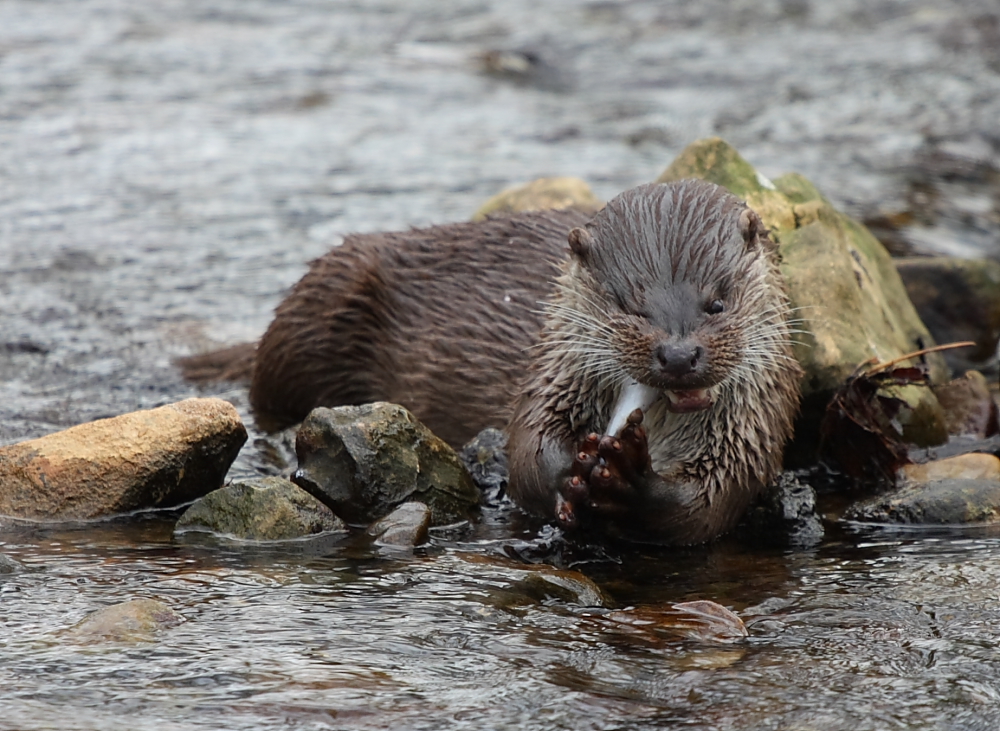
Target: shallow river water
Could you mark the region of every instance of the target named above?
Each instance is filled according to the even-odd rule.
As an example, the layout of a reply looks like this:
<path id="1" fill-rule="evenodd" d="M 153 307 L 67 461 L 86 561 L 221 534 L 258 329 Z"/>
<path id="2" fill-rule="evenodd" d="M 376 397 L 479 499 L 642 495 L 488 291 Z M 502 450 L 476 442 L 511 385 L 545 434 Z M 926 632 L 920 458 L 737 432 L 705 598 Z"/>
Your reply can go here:
<path id="1" fill-rule="evenodd" d="M 766 175 L 802 171 L 838 205 L 863 218 L 903 221 L 902 240 L 916 250 L 1000 256 L 1000 16 L 994 0 L 496 2 L 263 0 L 133 3 L 110 0 L 8 0 L 0 5 L 0 445 L 34 437 L 81 422 L 198 395 L 170 366 L 173 357 L 259 336 L 283 292 L 342 234 L 467 218 L 483 200 L 506 186 L 544 175 L 582 176 L 602 198 L 655 177 L 688 142 L 722 134 Z M 392 554 L 346 538 L 267 547 L 173 539 L 170 514 L 113 523 L 0 532 L 0 550 L 27 568 L 0 578 L 0 729 L 331 728 L 698 729 L 997 729 L 1000 720 L 1000 536 L 987 529 L 903 533 L 830 524 L 820 547 L 798 553 L 752 549 L 729 542 L 683 551 L 618 550 L 602 561 L 550 553 L 548 560 L 593 578 L 606 594 L 603 607 L 531 584 L 528 560 L 546 555 L 547 533 L 489 523 L 411 554 Z M 691 599 L 711 599 L 738 611 L 749 626 L 746 641 L 714 643 L 625 628 L 606 616 L 612 606 L 652 615 Z M 82 642 L 62 631 L 98 608 L 137 597 L 158 597 L 187 620 L 145 642 Z M 235 472 L 253 471 L 253 429 L 242 388 L 214 390 L 241 408 L 252 434 Z M 482 59 L 492 50 L 527 67 L 524 73 L 489 75 Z"/>

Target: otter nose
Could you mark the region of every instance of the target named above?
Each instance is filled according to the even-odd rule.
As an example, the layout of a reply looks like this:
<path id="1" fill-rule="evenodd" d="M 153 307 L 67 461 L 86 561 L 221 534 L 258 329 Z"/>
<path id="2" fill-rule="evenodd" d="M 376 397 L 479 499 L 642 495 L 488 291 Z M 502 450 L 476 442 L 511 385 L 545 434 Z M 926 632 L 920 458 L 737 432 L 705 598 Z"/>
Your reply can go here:
<path id="1" fill-rule="evenodd" d="M 656 359 L 662 372 L 669 377 L 678 378 L 688 375 L 697 369 L 704 353 L 703 348 L 689 341 L 685 341 L 677 343 L 661 343 L 656 350 Z"/>

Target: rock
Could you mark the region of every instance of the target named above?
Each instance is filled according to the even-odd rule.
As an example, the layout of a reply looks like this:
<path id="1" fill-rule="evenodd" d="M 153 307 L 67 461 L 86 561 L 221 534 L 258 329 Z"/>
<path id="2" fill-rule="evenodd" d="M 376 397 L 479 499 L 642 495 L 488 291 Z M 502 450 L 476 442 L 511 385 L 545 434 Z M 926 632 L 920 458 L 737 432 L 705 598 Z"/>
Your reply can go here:
<path id="1" fill-rule="evenodd" d="M 934 389 L 936 395 L 944 411 L 946 426 L 949 434 L 955 436 L 970 436 L 981 439 L 989 437 L 1000 432 L 1000 423 L 998 423 L 998 408 L 985 377 L 977 371 L 968 371 L 964 375 Z"/>
<path id="2" fill-rule="evenodd" d="M 865 522 L 913 524 L 945 524 L 990 523 L 1000 521 L 1000 480 L 978 479 L 943 479 L 915 485 L 910 485 L 888 495 L 853 505 L 844 514 L 845 519 Z"/>
<path id="3" fill-rule="evenodd" d="M 702 642 L 731 643 L 744 640 L 749 634 L 742 619 L 724 606 L 708 600 L 696 600 L 675 604 L 666 609 L 655 607 L 638 607 L 609 613 L 604 619 L 610 622 L 616 629 L 625 630 L 633 634 L 645 634 L 651 638 L 657 635 L 677 636 Z"/>
<path id="4" fill-rule="evenodd" d="M 0 575 L 16 573 L 24 569 L 23 565 L 19 562 L 3 554 L 0 554 Z"/>
<path id="5" fill-rule="evenodd" d="M 824 529 L 816 507 L 815 489 L 799 481 L 793 473 L 786 472 L 779 476 L 778 481 L 767 489 L 748 511 L 739 530 L 740 537 L 759 544 L 808 548 L 820 544 L 824 535 Z"/>
<path id="6" fill-rule="evenodd" d="M 489 49 L 477 55 L 476 60 L 482 73 L 511 82 L 519 86 L 529 86 L 553 92 L 562 92 L 570 90 L 574 86 L 573 76 L 567 68 L 556 60 L 552 44 L 547 43 L 539 46 L 514 49 Z"/>
<path id="7" fill-rule="evenodd" d="M 717 137 L 694 142 L 660 176 L 658 183 L 694 176 L 720 184 L 744 199 L 759 214 L 779 246 L 791 303 L 799 320 L 795 328 L 803 332 L 796 337 L 795 354 L 804 368 L 802 417 L 796 431 L 801 459 L 809 459 L 815 448 L 819 420 L 831 395 L 861 364 L 871 358 L 886 361 L 934 344 L 933 338 L 920 319 L 886 250 L 861 224 L 836 210 L 803 176 L 791 174 L 769 181 L 754 170 L 733 148 Z M 906 400 L 913 415 L 903 414 L 904 437 L 925 444 L 938 443 L 946 438 L 943 414 L 932 391 L 912 386 L 893 394 Z M 941 354 L 926 355 L 933 383 L 941 383 L 948 379 L 948 369 Z"/>
<path id="8" fill-rule="evenodd" d="M 562 603 L 586 607 L 596 607 L 608 605 L 608 600 L 595 582 L 580 572 L 569 570 L 547 569 L 527 573 L 524 579 L 513 586 L 512 590 L 532 598 L 540 603 L 550 602 L 554 599 Z"/>
<path id="9" fill-rule="evenodd" d="M 472 217 L 472 221 L 481 221 L 492 215 L 499 215 L 520 212 L 574 207 L 584 211 L 595 212 L 604 205 L 593 193 L 587 183 L 578 178 L 570 177 L 540 178 L 518 186 L 505 189 L 485 202 Z"/>
<path id="10" fill-rule="evenodd" d="M 507 438 L 506 433 L 499 429 L 486 428 L 460 450 L 459 457 L 469 473 L 474 483 L 490 502 L 496 503 L 504 494 L 509 480 L 509 466 L 506 452 Z"/>
<path id="11" fill-rule="evenodd" d="M 958 524 L 1000 521 L 1000 459 L 991 454 L 970 453 L 920 464 L 905 465 L 900 471 L 903 486 L 898 491 L 851 506 L 845 514 L 847 519 L 871 522 L 917 524 Z"/>
<path id="12" fill-rule="evenodd" d="M 1000 460 L 994 454 L 974 453 L 969 453 L 952 457 L 919 464 L 908 464 L 901 468 L 903 478 L 910 484 L 925 483 L 947 479 L 961 480 L 966 479 L 978 479 L 1000 481 Z"/>
<path id="13" fill-rule="evenodd" d="M 414 547 L 427 542 L 431 518 L 431 511 L 425 504 L 418 502 L 407 502 L 399 506 L 388 515 L 372 524 L 367 531 L 369 535 L 373 536 L 379 544 L 391 546 L 406 547 Z"/>
<path id="14" fill-rule="evenodd" d="M 162 602 L 152 599 L 137 599 L 103 608 L 89 615 L 65 632 L 73 639 L 79 641 L 110 641 L 115 642 L 138 641 L 153 641 L 157 633 L 163 630 L 180 624 L 185 621 L 183 617 Z"/>
<path id="15" fill-rule="evenodd" d="M 345 524 L 325 505 L 293 483 L 277 477 L 264 477 L 236 481 L 197 500 L 179 519 L 175 528 L 175 534 L 191 531 L 209 531 L 245 540 L 272 541 L 295 539 L 326 532 L 347 530 Z"/>
<path id="16" fill-rule="evenodd" d="M 143 509 L 174 506 L 198 498 L 219 486 L 248 435 L 234 407 L 220 398 L 190 399 L 166 406 L 88 423 L 36 439 L 0 448 L 0 514 L 43 521 L 93 519 Z"/>
<path id="17" fill-rule="evenodd" d="M 977 346 L 946 351 L 942 354 L 955 373 L 996 363 L 998 341 L 1000 341 L 1000 263 L 989 260 L 967 260 L 944 257 L 911 257 L 894 260 L 912 302 L 935 339 L 942 343 L 965 341 L 974 341 Z"/>
<path id="18" fill-rule="evenodd" d="M 394 404 L 378 402 L 359 406 L 314 409 L 300 427 L 295 444 L 299 467 L 292 480 L 319 499 L 350 524 L 367 525 L 385 516 L 404 502 L 419 501 L 430 507 L 432 525 L 448 525 L 468 518 L 479 502 L 479 493 L 453 449 L 433 434 L 406 409 Z"/>

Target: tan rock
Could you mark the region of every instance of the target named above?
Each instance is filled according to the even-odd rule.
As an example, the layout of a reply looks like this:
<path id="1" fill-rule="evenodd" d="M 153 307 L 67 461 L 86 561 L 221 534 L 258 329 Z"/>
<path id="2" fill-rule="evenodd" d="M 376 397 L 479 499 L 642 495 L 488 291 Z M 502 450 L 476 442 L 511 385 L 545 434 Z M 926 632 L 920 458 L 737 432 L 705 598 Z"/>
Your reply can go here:
<path id="1" fill-rule="evenodd" d="M 491 215 L 538 210 L 576 208 L 587 211 L 597 211 L 603 204 L 593 193 L 587 183 L 576 177 L 552 177 L 538 179 L 521 185 L 508 188 L 491 198 L 478 209 L 471 219 L 479 222 Z"/>
<path id="2" fill-rule="evenodd" d="M 905 465 L 901 470 L 905 478 L 912 482 L 925 483 L 944 479 L 983 480 L 989 480 L 1000 481 L 1000 460 L 995 455 L 983 453 L 968 453 L 962 455 L 921 464 L 913 464 Z"/>
<path id="3" fill-rule="evenodd" d="M 154 599 L 145 598 L 132 600 L 100 609 L 89 615 L 67 631 L 67 635 L 77 641 L 89 642 L 100 641 L 124 642 L 133 641 L 152 641 L 158 632 L 180 624 L 185 621 L 183 617 L 164 603 Z"/>
<path id="4" fill-rule="evenodd" d="M 36 439 L 0 448 L 0 515 L 37 520 L 76 520 L 97 518 L 149 508 L 174 506 L 197 498 L 221 486 L 225 474 L 248 436 L 235 408 L 219 398 L 190 399 L 166 406 L 88 423 Z"/>

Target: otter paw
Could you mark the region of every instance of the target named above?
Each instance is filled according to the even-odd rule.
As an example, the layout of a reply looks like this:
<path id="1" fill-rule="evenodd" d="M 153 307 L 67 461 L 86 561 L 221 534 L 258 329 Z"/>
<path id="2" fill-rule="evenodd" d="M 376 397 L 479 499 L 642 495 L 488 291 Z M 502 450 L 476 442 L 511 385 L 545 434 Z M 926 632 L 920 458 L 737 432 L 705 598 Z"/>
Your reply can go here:
<path id="1" fill-rule="evenodd" d="M 576 455 L 570 469 L 570 476 L 562 487 L 561 494 L 557 497 L 556 512 L 557 522 L 564 528 L 579 528 L 581 519 L 586 513 L 586 505 L 589 500 L 589 491 L 588 480 L 594 468 L 598 463 L 599 435 L 592 433 L 585 439 Z"/>
<path id="2" fill-rule="evenodd" d="M 589 435 L 584 441 L 574 459 L 570 473 L 557 500 L 556 517 L 559 524 L 566 529 L 582 528 L 594 523 L 623 517 L 634 509 L 650 464 L 646 434 L 642 424 L 642 412 L 637 409 L 629 418 L 620 437 Z"/>

